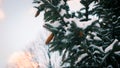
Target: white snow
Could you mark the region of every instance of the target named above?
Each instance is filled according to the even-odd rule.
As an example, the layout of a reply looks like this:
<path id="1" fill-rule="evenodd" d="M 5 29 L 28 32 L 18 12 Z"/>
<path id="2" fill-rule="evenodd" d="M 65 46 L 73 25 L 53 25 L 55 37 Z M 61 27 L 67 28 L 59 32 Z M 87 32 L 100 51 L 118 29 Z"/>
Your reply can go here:
<path id="1" fill-rule="evenodd" d="M 91 44 L 90 47 L 96 48 L 100 50 L 100 51 L 104 53 L 102 46 L 97 46 L 93 44 Z"/>
<path id="2" fill-rule="evenodd" d="M 90 33 L 95 36 L 96 36 L 96 33 L 94 32 Z"/>
<path id="3" fill-rule="evenodd" d="M 100 24 L 96 23 L 95 25 L 98 27 L 100 27 Z"/>
<path id="4" fill-rule="evenodd" d="M 116 39 L 115 39 L 112 44 L 111 44 L 105 49 L 105 53 L 106 53 L 113 49 L 114 44 L 119 41 Z"/>
<path id="5" fill-rule="evenodd" d="M 64 43 L 67 43 L 69 41 L 66 39 L 60 40 Z"/>
<path id="6" fill-rule="evenodd" d="M 61 0 L 58 6 L 59 8 L 62 4 L 63 5 L 66 3 L 62 0 Z"/>
<path id="7" fill-rule="evenodd" d="M 71 18 L 68 18 L 70 19 L 63 17 L 65 18 L 63 18 L 65 22 L 71 22 Z"/>
<path id="8" fill-rule="evenodd" d="M 95 35 L 94 40 L 102 40 L 102 39 Z"/>
<path id="9" fill-rule="evenodd" d="M 80 0 L 70 0 L 68 1 L 67 2 L 70 8 L 70 11 L 75 12 L 75 11 L 79 11 L 81 7 L 82 9 L 83 5 L 81 3 L 80 5 Z"/>
<path id="10" fill-rule="evenodd" d="M 94 51 L 93 54 L 99 53 L 100 55 L 100 52 L 98 51 Z"/>
<path id="11" fill-rule="evenodd" d="M 70 31 L 66 31 L 65 36 L 69 35 L 71 32 Z"/>
<path id="12" fill-rule="evenodd" d="M 46 12 L 52 10 L 48 8 L 47 10 L 46 8 Z"/>
<path id="13" fill-rule="evenodd" d="M 60 14 L 61 16 L 65 16 L 63 15 L 66 14 L 66 10 L 65 9 L 61 9 Z"/>
<path id="14" fill-rule="evenodd" d="M 51 23 L 50 25 L 54 26 L 54 27 L 58 27 L 60 24 L 59 21 L 55 21 L 54 23 Z M 48 24 L 49 24 L 49 23 Z"/>
<path id="15" fill-rule="evenodd" d="M 90 37 L 90 35 L 87 35 L 86 38 L 88 40 L 92 40 Z"/>
<path id="16" fill-rule="evenodd" d="M 89 54 L 85 53 L 81 55 L 80 55 L 78 59 L 75 63 L 76 64 L 82 60 L 82 59 L 88 55 Z"/>

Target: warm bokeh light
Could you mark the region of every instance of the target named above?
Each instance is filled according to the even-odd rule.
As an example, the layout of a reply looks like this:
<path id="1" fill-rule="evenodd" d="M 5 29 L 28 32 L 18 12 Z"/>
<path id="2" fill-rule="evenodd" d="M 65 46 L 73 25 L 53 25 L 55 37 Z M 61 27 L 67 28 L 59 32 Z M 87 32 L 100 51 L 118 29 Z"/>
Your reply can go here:
<path id="1" fill-rule="evenodd" d="M 2 8 L 3 0 L 0 0 L 0 21 L 4 19 L 5 18 L 5 14 Z"/>
<path id="2" fill-rule="evenodd" d="M 0 20 L 3 20 L 5 17 L 5 15 L 2 9 L 0 9 Z"/>
<path id="3" fill-rule="evenodd" d="M 40 68 L 38 63 L 34 62 L 33 63 L 32 56 L 29 52 L 18 52 L 16 53 L 15 53 L 11 56 L 9 61 L 8 64 L 8 68 Z"/>

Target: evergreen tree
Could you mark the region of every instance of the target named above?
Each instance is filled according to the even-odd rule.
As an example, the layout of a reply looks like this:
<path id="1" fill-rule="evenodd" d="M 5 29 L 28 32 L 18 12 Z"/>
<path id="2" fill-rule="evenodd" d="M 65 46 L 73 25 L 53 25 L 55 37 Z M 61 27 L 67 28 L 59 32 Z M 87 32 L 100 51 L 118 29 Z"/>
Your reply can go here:
<path id="1" fill-rule="evenodd" d="M 92 67 L 100 68 L 98 67 L 103 68 L 110 67 L 119 68 L 120 66 L 120 59 L 119 61 L 120 55 L 120 43 L 119 45 L 120 37 L 120 6 L 119 4 L 120 0 L 80 0 L 80 2 L 83 6 L 79 11 L 73 12 L 70 11 L 69 6 L 67 2 L 69 0 L 34 0 L 34 4 L 35 3 L 39 4 L 39 6 L 34 7 L 38 9 L 35 16 L 36 18 L 40 13 L 40 12 L 44 11 L 44 19 L 46 23 L 45 23 L 44 27 L 48 29 L 52 33 L 48 38 L 46 42 L 50 47 L 50 51 L 52 52 L 55 51 L 59 51 L 62 56 L 63 56 L 62 60 L 63 62 L 61 65 L 66 68 L 94 68 Z M 91 25 L 89 25 L 85 28 L 82 28 L 77 25 L 77 23 L 87 22 L 88 21 L 93 20 L 89 17 L 91 16 L 96 16 L 97 20 L 93 21 Z M 51 25 L 55 23 L 59 24 L 57 26 Z M 91 4 L 95 6 L 90 6 Z M 80 21 L 75 21 L 78 20 Z"/>

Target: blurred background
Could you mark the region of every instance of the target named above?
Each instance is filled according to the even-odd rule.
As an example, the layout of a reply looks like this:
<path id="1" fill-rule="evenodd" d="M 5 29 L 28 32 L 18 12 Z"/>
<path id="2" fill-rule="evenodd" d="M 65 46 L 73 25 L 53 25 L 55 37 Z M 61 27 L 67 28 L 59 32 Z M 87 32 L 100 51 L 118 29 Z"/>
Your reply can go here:
<path id="1" fill-rule="evenodd" d="M 43 26 L 42 28 L 43 21 L 42 17 L 39 17 L 35 18 L 34 15 L 36 11 L 36 10 L 37 9 L 33 8 L 34 4 L 32 4 L 33 0 L 0 0 L 0 68 L 5 68 L 6 66 L 6 64 L 8 60 L 12 53 L 17 52 L 25 48 L 26 44 L 27 45 L 34 40 L 35 40 L 39 33 L 40 31 L 41 33 Z"/>

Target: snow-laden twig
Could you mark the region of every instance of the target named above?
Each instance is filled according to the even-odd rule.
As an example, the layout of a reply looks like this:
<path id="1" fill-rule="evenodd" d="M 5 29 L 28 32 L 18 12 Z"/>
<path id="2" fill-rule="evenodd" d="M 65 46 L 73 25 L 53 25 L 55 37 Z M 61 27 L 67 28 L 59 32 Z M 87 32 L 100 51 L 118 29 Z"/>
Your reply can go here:
<path id="1" fill-rule="evenodd" d="M 113 49 L 114 44 L 119 41 L 116 39 L 105 49 L 105 53 L 106 53 Z"/>

